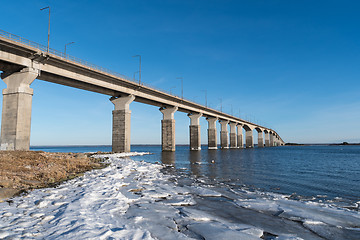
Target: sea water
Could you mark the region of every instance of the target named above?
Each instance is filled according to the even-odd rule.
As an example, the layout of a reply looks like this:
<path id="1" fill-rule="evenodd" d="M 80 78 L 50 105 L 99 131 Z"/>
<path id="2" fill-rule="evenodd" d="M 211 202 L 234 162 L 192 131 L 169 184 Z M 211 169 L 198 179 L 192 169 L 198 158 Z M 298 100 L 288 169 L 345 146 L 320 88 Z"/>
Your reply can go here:
<path id="1" fill-rule="evenodd" d="M 176 147 L 176 152 L 162 152 L 160 145 L 133 145 L 130 150 L 140 152 L 152 152 L 152 155 L 131 157 L 135 160 L 142 160 L 153 163 L 159 162 L 169 166 L 168 171 L 179 176 L 187 175 L 198 180 L 203 181 L 207 184 L 222 184 L 237 190 L 244 190 L 268 192 L 289 195 L 291 199 L 300 200 L 306 200 L 332 203 L 352 210 L 359 211 L 360 191 L 360 146 L 317 145 L 313 146 L 290 146 L 244 149 L 209 150 L 203 145 L 201 151 L 190 151 L 189 146 L 181 145 Z M 107 152 L 111 151 L 111 146 L 62 146 L 50 147 L 38 146 L 30 149 L 54 152 L 95 152 L 100 151 Z"/>

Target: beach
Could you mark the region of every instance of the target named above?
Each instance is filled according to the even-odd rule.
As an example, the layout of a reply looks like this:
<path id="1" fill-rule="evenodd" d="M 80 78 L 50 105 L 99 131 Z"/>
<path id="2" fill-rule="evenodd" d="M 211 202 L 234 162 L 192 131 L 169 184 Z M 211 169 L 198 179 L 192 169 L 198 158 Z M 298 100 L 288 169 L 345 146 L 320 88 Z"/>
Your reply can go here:
<path id="1" fill-rule="evenodd" d="M 54 188 L 37 189 L 24 196 L 19 196 L 0 204 L 0 237 L 7 239 L 15 238 L 50 239 L 198 239 L 359 239 L 359 229 L 360 217 L 358 212 L 324 203 L 292 200 L 288 195 L 255 191 L 235 190 L 228 187 L 208 184 L 202 179 L 173 175 L 168 171 L 174 167 L 164 164 L 133 160 L 148 157 L 147 153 L 99 155 L 95 157 L 106 160 L 110 165 L 104 168 L 87 172 L 82 176 L 65 182 Z"/>

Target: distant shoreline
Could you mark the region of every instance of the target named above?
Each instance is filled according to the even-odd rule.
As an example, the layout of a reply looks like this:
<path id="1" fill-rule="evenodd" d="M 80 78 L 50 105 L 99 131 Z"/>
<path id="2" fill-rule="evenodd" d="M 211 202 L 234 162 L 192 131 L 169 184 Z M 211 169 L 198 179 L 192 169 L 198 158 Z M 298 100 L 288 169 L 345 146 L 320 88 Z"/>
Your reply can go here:
<path id="1" fill-rule="evenodd" d="M 360 145 L 360 143 L 352 143 L 344 142 L 342 143 L 287 143 L 284 145 L 289 146 L 344 146 L 349 145 L 353 146 L 356 145 Z"/>

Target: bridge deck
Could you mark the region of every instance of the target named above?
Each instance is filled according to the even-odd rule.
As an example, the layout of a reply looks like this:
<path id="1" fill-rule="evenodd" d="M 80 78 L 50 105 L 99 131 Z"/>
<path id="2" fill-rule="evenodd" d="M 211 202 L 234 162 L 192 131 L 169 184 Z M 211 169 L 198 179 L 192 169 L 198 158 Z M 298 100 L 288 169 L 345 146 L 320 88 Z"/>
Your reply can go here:
<path id="1" fill-rule="evenodd" d="M 62 54 L 62 52 L 51 49 L 47 53 L 47 47 L 8 33 L 0 30 L 0 70 L 12 72 L 17 71 L 25 67 L 35 68 L 40 70 L 40 75 L 37 79 L 77 88 L 117 97 L 131 94 L 135 96 L 135 101 L 160 107 L 177 106 L 179 111 L 187 113 L 202 113 L 204 117 L 216 117 L 220 119 L 247 125 L 251 129 L 257 128 L 277 133 L 273 130 L 231 115 L 173 95 L 146 85 L 137 83 L 122 75 L 71 56 Z"/>

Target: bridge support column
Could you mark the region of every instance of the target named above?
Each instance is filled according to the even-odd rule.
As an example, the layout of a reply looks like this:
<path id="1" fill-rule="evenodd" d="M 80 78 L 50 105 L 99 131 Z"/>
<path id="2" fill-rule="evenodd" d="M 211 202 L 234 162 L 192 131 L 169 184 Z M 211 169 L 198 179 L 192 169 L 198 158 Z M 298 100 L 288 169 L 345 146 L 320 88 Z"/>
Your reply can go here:
<path id="1" fill-rule="evenodd" d="M 259 130 L 258 133 L 258 147 L 264 147 L 263 135 L 263 131 Z"/>
<path id="2" fill-rule="evenodd" d="M 254 147 L 253 138 L 253 133 L 252 129 L 248 129 L 250 130 L 246 130 L 246 148 L 252 148 Z"/>
<path id="3" fill-rule="evenodd" d="M 231 122 L 230 125 L 230 148 L 237 148 L 237 139 L 236 128 L 236 124 L 235 122 Z"/>
<path id="4" fill-rule="evenodd" d="M 275 134 L 274 137 L 274 146 L 277 146 L 277 139 Z"/>
<path id="5" fill-rule="evenodd" d="M 8 87 L 3 90 L 3 102 L 1 128 L 1 150 L 29 150 L 30 146 L 31 115 L 32 107 L 32 103 L 33 89 L 30 88 L 30 84 L 39 76 L 39 70 L 31 68 L 24 68 L 19 72 L 15 72 L 11 74 L 7 74 L 7 72 L 2 73 L 1 77 Z"/>
<path id="6" fill-rule="evenodd" d="M 270 145 L 269 132 L 266 131 L 265 134 L 265 147 L 269 147 Z"/>
<path id="7" fill-rule="evenodd" d="M 243 125 L 239 124 L 237 126 L 237 147 L 239 148 L 243 148 L 243 137 L 242 130 L 242 126 Z"/>
<path id="8" fill-rule="evenodd" d="M 229 122 L 230 121 L 224 120 L 219 120 L 220 124 L 221 124 L 220 139 L 221 149 L 226 149 L 230 148 L 228 146 L 228 133 L 227 126 Z"/>
<path id="9" fill-rule="evenodd" d="M 190 150 L 201 150 L 201 136 L 199 120 L 202 115 L 202 113 L 197 113 L 195 114 L 188 114 L 188 115 L 190 119 L 190 124 L 189 128 L 190 132 Z"/>
<path id="10" fill-rule="evenodd" d="M 129 108 L 129 104 L 136 98 L 132 95 L 128 95 L 130 96 L 126 96 L 115 98 L 113 97 L 109 99 L 115 105 L 115 110 L 112 111 L 113 117 L 112 143 L 112 152 L 130 152 L 130 148 L 131 140 L 130 142 L 131 120 L 131 111 Z"/>
<path id="11" fill-rule="evenodd" d="M 205 119 L 208 121 L 208 149 L 217 149 L 217 136 L 216 121 L 218 120 L 217 118 L 209 117 Z"/>
<path id="12" fill-rule="evenodd" d="M 167 107 L 165 108 L 160 108 L 160 110 L 163 114 L 163 120 L 161 121 L 162 125 L 162 151 L 175 151 L 175 126 L 174 113 L 177 111 L 178 107 Z"/>
<path id="13" fill-rule="evenodd" d="M 274 145 L 274 137 L 273 133 L 270 133 L 270 146 L 273 147 Z"/>

